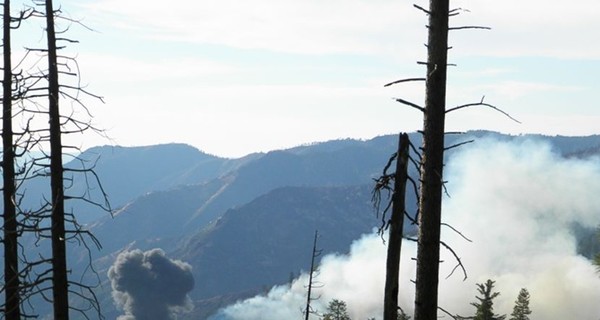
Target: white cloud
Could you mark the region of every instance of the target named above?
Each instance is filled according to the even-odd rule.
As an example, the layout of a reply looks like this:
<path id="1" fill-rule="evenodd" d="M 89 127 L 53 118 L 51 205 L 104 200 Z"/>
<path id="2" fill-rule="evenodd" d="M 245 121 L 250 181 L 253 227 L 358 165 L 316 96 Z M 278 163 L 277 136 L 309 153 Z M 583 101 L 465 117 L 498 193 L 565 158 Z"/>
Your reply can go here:
<path id="1" fill-rule="evenodd" d="M 407 2 L 387 0 L 276 1 L 204 0 L 177 0 L 161 5 L 139 0 L 81 0 L 64 7 L 81 9 L 75 14 L 101 33 L 87 35 L 82 39 L 80 60 L 85 83 L 90 83 L 92 91 L 106 97 L 107 105 L 93 109 L 99 123 L 109 127 L 119 144 L 134 145 L 173 142 L 186 142 L 213 153 L 232 156 L 342 137 L 368 138 L 381 134 L 419 129 L 423 123 L 419 113 L 392 101 L 390 97 L 402 97 L 421 105 L 424 91 L 422 84 L 405 84 L 384 90 L 382 84 L 398 78 L 423 76 L 423 69 L 413 62 L 425 57 L 426 16 Z M 477 101 L 485 93 L 487 101 L 501 107 L 524 123 L 518 126 L 489 109 L 452 114 L 448 122 L 448 130 L 488 129 L 511 133 L 538 132 L 553 134 L 587 134 L 597 132 L 597 109 L 593 95 L 594 89 L 581 84 L 593 78 L 594 68 L 574 70 L 568 86 L 561 86 L 559 79 L 546 79 L 527 66 L 527 59 L 505 59 L 497 67 L 477 67 L 487 63 L 469 60 L 468 55 L 499 56 L 548 56 L 564 58 L 600 58 L 600 44 L 589 40 L 595 30 L 600 30 L 600 22 L 594 15 L 599 5 L 590 0 L 550 5 L 540 1 L 462 1 L 452 4 L 472 10 L 456 18 L 456 24 L 481 24 L 493 26 L 492 31 L 458 31 L 452 37 L 451 59 L 459 58 L 459 67 L 468 63 L 466 78 L 462 67 L 452 71 L 448 92 L 448 106 Z M 86 147 L 107 142 L 92 138 L 86 140 Z M 555 78 L 560 79 L 562 70 L 558 69 Z"/>
<path id="2" fill-rule="evenodd" d="M 406 11 L 415 12 L 404 4 L 387 1 L 369 1 L 359 0 L 345 1 L 337 0 L 324 2 L 320 1 L 300 1 L 286 0 L 273 2 L 264 0 L 251 2 L 235 0 L 213 1 L 202 1 L 180 0 L 170 2 L 168 7 L 148 5 L 146 1 L 127 1 L 105 0 L 85 5 L 100 22 L 104 19 L 116 20 L 119 26 L 125 26 L 130 30 L 142 30 L 144 36 L 156 39 L 217 44 L 222 44 L 238 48 L 254 48 L 297 53 L 328 53 L 351 52 L 371 53 L 390 47 L 390 43 L 402 41 L 412 37 L 410 34 L 402 35 L 400 22 L 419 21 L 419 15 L 406 15 Z"/>
<path id="3" fill-rule="evenodd" d="M 424 43 L 426 18 L 421 12 L 413 9 L 410 3 L 385 0 L 373 1 L 358 0 L 304 1 L 283 0 L 274 2 L 263 0 L 250 2 L 237 0 L 203 1 L 182 0 L 172 1 L 167 5 L 154 5 L 142 0 L 121 1 L 115 0 L 102 0 L 80 5 L 89 10 L 84 15 L 101 23 L 109 23 L 115 27 L 138 32 L 138 36 L 156 39 L 218 44 L 241 48 L 258 48 L 278 51 L 316 54 L 325 53 L 370 53 L 410 57 L 415 60 L 417 54 L 422 54 L 420 43 Z M 458 49 L 451 54 L 468 55 L 523 56 L 544 56 L 568 58 L 600 58 L 600 44 L 590 40 L 600 27 L 597 15 L 600 10 L 600 5 L 592 0 L 579 0 L 549 5 L 541 0 L 523 2 L 517 0 L 499 1 L 453 1 L 453 6 L 467 8 L 471 11 L 453 19 L 455 25 L 484 25 L 493 27 L 493 31 L 456 31 L 450 39 Z"/>
<path id="4" fill-rule="evenodd" d="M 191 83 L 178 86 L 158 87 L 151 95 L 146 93 L 147 88 L 123 88 L 123 94 L 107 98 L 107 105 L 94 108 L 97 122 L 114 124 L 109 134 L 117 139 L 117 144 L 132 145 L 178 142 L 190 143 L 205 151 L 223 156 L 242 156 L 251 152 L 266 151 L 312 142 L 327 140 L 330 136 L 362 138 L 377 136 L 383 132 L 396 132 L 399 122 L 407 129 L 416 129 L 420 121 L 419 114 L 392 101 L 383 88 L 322 86 L 314 85 L 246 85 L 202 86 Z M 98 140 L 88 139 L 87 143 L 93 146 Z"/>
<path id="5" fill-rule="evenodd" d="M 549 4 L 542 0 L 528 1 L 509 0 L 500 2 L 491 0 L 475 1 L 462 0 L 453 2 L 453 6 L 471 9 L 471 13 L 464 14 L 456 19 L 456 25 L 483 25 L 492 27 L 491 31 L 455 31 L 450 37 L 461 53 L 466 55 L 503 56 L 540 56 L 562 58 L 587 58 L 596 59 L 600 57 L 600 45 L 589 41 L 591 34 L 598 33 L 600 22 L 596 17 L 600 11 L 600 5 L 597 1 L 589 0 L 579 0 Z M 472 41 L 476 34 L 484 32 L 484 35 L 479 35 L 479 41 Z"/>
<path id="6" fill-rule="evenodd" d="M 568 86 L 537 82 L 530 82 L 513 80 L 511 81 L 500 81 L 496 83 L 480 86 L 477 88 L 482 92 L 488 92 L 492 94 L 496 94 L 500 96 L 507 97 L 512 100 L 530 95 L 540 95 L 546 92 L 565 92 L 569 93 L 581 91 L 585 88 L 574 86 Z"/>
<path id="7" fill-rule="evenodd" d="M 78 61 L 84 71 L 82 76 L 93 75 L 94 82 L 106 81 L 113 85 L 119 84 L 119 86 L 135 84 L 161 83 L 163 87 L 178 86 L 182 85 L 182 81 L 200 81 L 217 76 L 223 77 L 240 71 L 239 68 L 212 60 L 190 56 L 174 58 L 170 57 L 155 58 L 139 57 L 135 58 L 116 54 L 83 54 L 78 57 Z"/>

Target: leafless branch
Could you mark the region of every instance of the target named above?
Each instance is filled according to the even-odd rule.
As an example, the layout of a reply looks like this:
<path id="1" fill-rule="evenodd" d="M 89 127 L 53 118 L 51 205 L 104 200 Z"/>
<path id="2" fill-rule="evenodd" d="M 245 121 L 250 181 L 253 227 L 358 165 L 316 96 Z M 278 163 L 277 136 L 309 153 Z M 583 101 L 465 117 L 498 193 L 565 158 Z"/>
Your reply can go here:
<path id="1" fill-rule="evenodd" d="M 427 14 L 428 16 L 430 13 L 431 12 L 422 7 L 416 4 L 413 4 L 414 7 L 419 10 Z"/>
<path id="2" fill-rule="evenodd" d="M 407 82 L 425 81 L 427 79 L 423 78 L 408 78 L 406 79 L 402 79 L 391 82 L 384 85 L 384 87 L 386 87 L 397 84 Z"/>
<path id="3" fill-rule="evenodd" d="M 394 98 L 396 101 L 406 105 L 414 108 L 422 112 L 425 112 L 425 109 L 422 107 L 418 105 L 403 99 L 399 98 Z"/>
<path id="4" fill-rule="evenodd" d="M 463 145 L 469 144 L 474 142 L 476 140 L 469 140 L 467 141 L 466 141 L 454 144 L 448 147 L 446 147 L 445 146 L 444 151 L 446 151 L 459 147 Z"/>
<path id="5" fill-rule="evenodd" d="M 461 26 L 457 27 L 450 27 L 447 29 L 451 31 L 454 30 L 461 30 L 472 29 L 476 29 L 491 30 L 491 28 L 490 27 L 480 26 Z"/>
<path id="6" fill-rule="evenodd" d="M 442 226 L 445 226 L 451 229 L 452 230 L 464 239 L 469 242 L 473 242 L 462 233 L 452 226 L 446 223 L 441 223 Z"/>
<path id="7" fill-rule="evenodd" d="M 456 8 L 449 11 L 449 17 L 453 17 L 458 15 L 463 12 L 470 12 L 469 10 L 461 8 Z"/>
<path id="8" fill-rule="evenodd" d="M 460 268 L 463 272 L 464 277 L 463 280 L 464 281 L 468 278 L 466 270 L 460 258 L 452 248 L 444 242 L 440 240 L 440 244 L 446 248 L 447 250 L 451 252 L 457 262 L 456 266 L 455 266 L 446 278 L 447 279 L 452 276 L 456 269 Z"/>
<path id="9" fill-rule="evenodd" d="M 520 124 L 521 122 L 514 118 L 504 111 L 497 107 L 493 105 L 484 102 L 485 96 L 483 96 L 480 102 L 466 104 L 450 108 L 444 112 L 448 113 L 462 109 L 472 107 L 481 106 L 490 108 L 496 111 L 501 113 L 513 121 L 518 123 Z"/>

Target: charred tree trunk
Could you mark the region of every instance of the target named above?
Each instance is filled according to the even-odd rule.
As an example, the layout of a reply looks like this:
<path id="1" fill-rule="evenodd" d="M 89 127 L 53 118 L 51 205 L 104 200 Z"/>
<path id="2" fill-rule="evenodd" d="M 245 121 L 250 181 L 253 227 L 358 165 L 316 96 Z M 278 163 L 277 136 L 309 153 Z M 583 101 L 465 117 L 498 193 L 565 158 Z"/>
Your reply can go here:
<path id="1" fill-rule="evenodd" d="M 313 277 L 316 270 L 315 261 L 317 257 L 321 254 L 321 250 L 317 250 L 318 232 L 319 231 L 315 231 L 313 246 L 311 258 L 311 263 L 309 275 L 309 280 L 307 292 L 307 300 L 305 312 L 305 320 L 308 320 L 311 313 L 313 313 L 311 307 L 311 303 L 313 300 L 312 296 L 311 296 L 314 283 L 314 279 Z"/>
<path id="2" fill-rule="evenodd" d="M 441 211 L 443 180 L 444 130 L 448 40 L 449 0 L 430 0 L 428 34 L 428 52 L 423 137 L 423 152 L 421 172 L 421 181 L 419 213 L 419 228 L 417 262 L 415 307 L 415 320 L 437 320 L 439 269 L 440 245 Z"/>
<path id="3" fill-rule="evenodd" d="M 20 307 L 20 296 L 19 292 L 20 286 L 19 271 L 18 248 L 18 237 L 16 211 L 16 203 L 15 196 L 16 192 L 15 175 L 15 156 L 13 144 L 12 113 L 12 72 L 11 49 L 11 27 L 10 4 L 10 0 L 5 0 L 3 9 L 3 56 L 4 60 L 3 85 L 3 111 L 2 118 L 3 126 L 2 130 L 3 150 L 2 166 L 3 174 L 3 200 L 4 212 L 3 216 L 4 228 L 4 272 L 5 294 L 5 314 L 6 320 L 19 320 L 21 316 Z"/>
<path id="4" fill-rule="evenodd" d="M 61 129 L 59 106 L 59 90 L 57 56 L 56 38 L 54 20 L 54 12 L 52 0 L 45 0 L 46 14 L 46 25 L 48 50 L 49 112 L 50 136 L 50 164 L 51 186 L 51 218 L 52 266 L 53 274 L 52 278 L 53 292 L 54 319 L 69 320 L 68 287 L 66 253 L 64 189 L 63 175 Z"/>
<path id="5" fill-rule="evenodd" d="M 409 140 L 407 133 L 400 134 L 398 150 L 396 161 L 396 169 L 394 183 L 394 191 L 392 199 L 392 213 L 389 225 L 389 235 L 386 266 L 386 278 L 384 296 L 384 309 L 383 320 L 398 320 L 398 314 L 399 273 L 404 220 L 406 184 L 408 176 L 407 170 L 408 166 Z"/>

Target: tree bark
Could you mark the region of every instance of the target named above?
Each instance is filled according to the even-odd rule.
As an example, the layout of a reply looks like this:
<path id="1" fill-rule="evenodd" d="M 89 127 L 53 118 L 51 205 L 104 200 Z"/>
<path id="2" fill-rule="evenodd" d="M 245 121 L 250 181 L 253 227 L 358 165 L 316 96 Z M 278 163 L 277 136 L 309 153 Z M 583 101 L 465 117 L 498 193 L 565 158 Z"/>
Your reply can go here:
<path id="1" fill-rule="evenodd" d="M 15 189 L 15 173 L 12 120 L 12 72 L 11 49 L 11 33 L 10 0 L 5 0 L 3 9 L 3 58 L 4 62 L 3 83 L 3 109 L 2 120 L 3 126 L 2 130 L 3 150 L 2 166 L 4 183 L 3 190 L 4 213 L 3 217 L 4 227 L 4 272 L 5 294 L 5 314 L 6 320 L 20 320 L 20 296 L 19 291 L 20 287 L 18 253 L 18 238 L 16 214 Z"/>
<path id="2" fill-rule="evenodd" d="M 428 51 L 423 137 L 423 154 L 421 172 L 421 181 L 419 213 L 419 231 L 417 257 L 416 292 L 415 301 L 415 320 L 437 320 L 439 269 L 441 214 L 441 209 L 443 182 L 443 173 L 444 135 L 448 39 L 449 0 L 430 0 L 429 14 Z"/>
<path id="3" fill-rule="evenodd" d="M 400 267 L 401 249 L 403 233 L 405 206 L 405 199 L 407 176 L 409 145 L 409 139 L 407 133 L 402 133 L 399 138 L 399 142 L 398 151 L 396 159 L 396 169 L 394 183 L 394 191 L 392 199 L 392 213 L 389 226 L 389 235 L 386 266 L 386 278 L 384 296 L 384 309 L 383 320 L 398 320 L 399 271 Z"/>
<path id="4" fill-rule="evenodd" d="M 52 206 L 51 221 L 52 226 L 51 237 L 52 245 L 53 295 L 54 319 L 68 320 L 69 316 L 68 291 L 66 252 L 64 190 L 63 175 L 62 152 L 61 129 L 59 107 L 59 89 L 57 59 L 57 53 L 53 5 L 51 0 L 45 0 L 48 55 L 49 107 L 50 141 L 50 163 Z"/>

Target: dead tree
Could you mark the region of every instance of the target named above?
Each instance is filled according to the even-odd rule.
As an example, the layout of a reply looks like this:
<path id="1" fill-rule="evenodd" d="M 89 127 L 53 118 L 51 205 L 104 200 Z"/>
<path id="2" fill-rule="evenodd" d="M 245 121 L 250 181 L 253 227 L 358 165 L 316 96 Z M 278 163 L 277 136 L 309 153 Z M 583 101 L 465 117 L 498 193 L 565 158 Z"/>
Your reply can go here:
<path id="1" fill-rule="evenodd" d="M 385 231 L 389 231 L 386 265 L 386 278 L 384 292 L 384 320 L 397 320 L 401 309 L 398 303 L 398 296 L 400 291 L 399 282 L 399 277 L 402 243 L 403 239 L 415 241 L 417 240 L 404 236 L 404 218 L 410 220 L 413 224 L 417 224 L 416 218 L 418 211 L 411 215 L 406 210 L 406 188 L 409 181 L 418 200 L 418 187 L 416 181 L 409 176 L 408 167 L 409 161 L 419 170 L 419 162 L 411 157 L 411 149 L 417 159 L 421 157 L 410 141 L 408 134 L 404 133 L 399 135 L 398 149 L 388 161 L 381 176 L 375 180 L 376 184 L 373 191 L 372 201 L 378 216 L 381 212 L 381 225 L 379 229 L 379 234 L 383 238 Z M 383 191 L 387 192 L 387 201 L 382 210 L 382 195 Z M 396 172 L 389 174 L 388 171 L 395 159 L 396 163 Z M 393 82 L 392 84 L 407 81 L 414 81 L 419 79 L 408 79 Z M 388 213 L 391 208 L 391 215 L 388 219 Z"/>
<path id="2" fill-rule="evenodd" d="M 89 265 L 86 270 L 92 270 L 89 240 L 99 247 L 97 240 L 78 223 L 74 213 L 65 209 L 65 200 L 78 200 L 111 211 L 106 194 L 92 167 L 87 167 L 82 159 L 82 167 L 67 168 L 63 164 L 63 157 L 69 154 L 64 148 L 80 150 L 62 143 L 62 136 L 71 133 L 80 133 L 90 130 L 100 132 L 86 120 L 75 119 L 75 110 L 66 111 L 59 106 L 59 98 L 63 97 L 71 102 L 67 107 L 79 107 L 89 113 L 82 100 L 82 95 L 98 98 L 81 87 L 78 67 L 75 59 L 57 53 L 66 47 L 56 42 L 76 43 L 62 35 L 68 28 L 56 31 L 55 19 L 60 18 L 74 25 L 79 22 L 61 17 L 60 11 L 53 8 L 51 0 L 34 1 L 35 7 L 30 7 L 28 15 L 44 19 L 47 43 L 47 48 L 26 48 L 27 56 L 38 55 L 32 60 L 36 63 L 18 73 L 15 97 L 20 101 L 20 119 L 26 119 L 25 124 L 16 135 L 20 137 L 17 142 L 21 155 L 37 147 L 44 156 L 31 158 L 25 168 L 20 169 L 21 178 L 16 181 L 17 189 L 28 181 L 39 179 L 50 180 L 49 194 L 32 195 L 39 198 L 41 204 L 39 208 L 19 208 L 24 193 L 12 199 L 21 215 L 17 222 L 22 233 L 33 234 L 35 250 L 21 250 L 22 267 L 17 269 L 22 280 L 21 291 L 22 304 L 36 298 L 53 303 L 53 319 L 68 319 L 70 310 L 78 311 L 87 319 L 86 311 L 93 309 L 97 312 L 98 318 L 102 318 L 99 308 L 99 303 L 93 291 L 93 285 L 84 284 L 83 280 L 73 281 L 69 279 L 67 265 L 67 242 L 74 242 L 87 249 Z M 84 194 L 65 194 L 76 175 L 82 175 L 88 186 Z M 99 190 L 102 203 L 92 199 L 89 187 L 91 179 Z M 75 298 L 88 302 L 88 306 L 70 305 L 70 294 Z M 42 127 L 33 119 L 48 116 L 49 127 Z M 22 309 L 22 317 L 38 317 L 34 314 L 26 314 Z M 63 80 L 70 77 L 75 79 L 75 84 Z M 50 255 L 45 252 L 48 238 Z M 28 63 L 24 57 L 21 63 Z M 59 82 L 59 75 L 64 78 Z"/>
<path id="3" fill-rule="evenodd" d="M 420 188 L 419 225 L 414 320 L 432 320 L 437 319 L 440 246 L 441 212 L 443 188 L 443 167 L 446 100 L 446 90 L 449 19 L 449 0 L 430 0 L 427 49 L 428 48 L 426 84 L 426 93 L 424 115 Z"/>
<path id="4" fill-rule="evenodd" d="M 312 297 L 312 290 L 315 286 L 319 286 L 319 284 L 315 283 L 315 279 L 317 271 L 316 262 L 316 258 L 321 255 L 322 250 L 317 249 L 318 233 L 317 229 L 315 232 L 311 257 L 311 262 L 309 274 L 309 281 L 307 287 L 307 296 L 306 307 L 304 311 L 305 320 L 309 320 L 309 315 L 315 313 L 311 306 L 312 301 L 319 299 L 318 297 L 316 298 Z"/>
<path id="5" fill-rule="evenodd" d="M 62 131 L 60 122 L 58 68 L 54 12 L 52 0 L 45 0 L 47 45 L 48 49 L 48 104 L 50 143 L 50 164 L 51 186 L 51 233 L 52 255 L 52 282 L 53 296 L 54 318 L 69 320 L 69 308 L 66 248 L 64 191 L 62 154 Z"/>
<path id="6" fill-rule="evenodd" d="M 68 280 L 66 241 L 71 238 L 71 234 L 90 234 L 79 227 L 74 216 L 70 222 L 75 226 L 75 230 L 67 231 L 65 225 L 69 216 L 65 210 L 65 187 L 64 182 L 66 169 L 63 164 L 63 148 L 62 137 L 65 133 L 63 129 L 64 125 L 59 106 L 59 98 L 61 94 L 70 97 L 61 88 L 59 84 L 58 56 L 57 40 L 55 28 L 55 15 L 59 12 L 54 10 L 52 0 L 45 0 L 45 9 L 47 44 L 48 72 L 48 101 L 49 131 L 51 194 L 51 217 L 52 275 L 53 306 L 55 319 L 69 319 L 69 293 L 74 291 L 69 289 L 69 285 L 76 285 L 91 292 L 91 288 Z M 83 123 L 68 116 L 65 121 L 75 123 L 78 133 L 89 127 L 89 123 Z M 74 87 L 78 91 L 84 91 L 79 87 Z M 65 41 L 74 42 L 64 38 L 60 39 Z M 102 192 L 105 200 L 107 195 Z M 81 103 L 76 98 L 75 103 Z M 92 292 L 92 299 L 96 299 Z M 99 245 L 93 236 L 92 239 Z M 84 129 L 80 126 L 84 124 Z M 96 305 L 98 301 L 93 301 Z M 110 211 L 109 207 L 105 208 Z"/>
<path id="7" fill-rule="evenodd" d="M 410 142 L 407 133 L 400 134 L 398 150 L 396 158 L 396 169 L 394 181 L 394 189 L 392 197 L 392 212 L 389 224 L 389 235 L 386 266 L 386 279 L 384 293 L 384 309 L 383 320 L 397 320 L 398 314 L 399 273 L 401 253 L 401 247 L 403 235 L 406 192 L 406 184 L 408 177 L 408 172 L 409 146 Z"/>
<path id="8" fill-rule="evenodd" d="M 3 8 L 3 92 L 2 102 L 3 108 L 2 120 L 3 126 L 2 130 L 3 150 L 2 164 L 3 176 L 3 204 L 4 208 L 3 217 L 4 224 L 3 228 L 4 234 L 3 240 L 4 250 L 4 278 L 5 314 L 6 320 L 20 320 L 21 316 L 20 280 L 19 273 L 18 236 L 16 209 L 15 170 L 15 155 L 14 151 L 12 122 L 13 118 L 12 106 L 13 102 L 12 95 L 12 84 L 11 35 L 11 27 L 10 0 L 5 0 Z"/>
<path id="9" fill-rule="evenodd" d="M 424 80 L 426 89 L 425 107 L 400 98 L 394 100 L 423 113 L 424 118 L 422 134 L 423 138 L 419 164 L 420 181 L 418 215 L 417 264 L 414 320 L 433 320 L 437 318 L 437 310 L 448 313 L 438 306 L 438 294 L 440 251 L 440 246 L 446 248 L 454 257 L 457 263 L 449 276 L 458 268 L 462 269 L 465 279 L 467 274 L 461 260 L 453 249 L 440 239 L 441 227 L 446 226 L 466 240 L 471 241 L 453 227 L 442 222 L 442 197 L 445 191 L 443 173 L 445 151 L 474 141 L 460 142 L 449 147 L 445 147 L 445 117 L 447 113 L 471 107 L 487 107 L 499 112 L 514 121 L 519 122 L 502 110 L 485 102 L 483 98 L 478 102 L 446 108 L 446 84 L 448 61 L 448 33 L 452 30 L 481 29 L 491 29 L 483 26 L 465 26 L 449 27 L 449 18 L 457 15 L 464 10 L 459 8 L 450 10 L 448 0 L 430 0 L 428 10 L 415 4 L 414 7 L 428 15 L 427 62 L 417 62 L 426 66 L 426 77 L 401 79 L 385 85 Z"/>
<path id="10" fill-rule="evenodd" d="M 397 320 L 398 316 L 399 273 L 404 224 L 404 217 L 406 213 L 406 184 L 409 179 L 408 173 L 409 151 L 410 140 L 407 134 L 402 132 L 399 136 L 398 150 L 390 159 L 384 169 L 382 176 L 377 179 L 372 198 L 376 210 L 379 215 L 381 203 L 381 192 L 385 190 L 392 195 L 391 201 L 387 203 L 381 213 L 382 224 L 379 231 L 382 238 L 387 229 L 389 234 L 386 263 L 386 276 L 384 292 L 384 305 L 383 320 Z M 396 172 L 388 175 L 387 171 L 395 159 L 396 161 Z M 389 219 L 385 218 L 391 206 L 392 211 Z M 393 190 L 390 185 L 393 179 Z"/>

